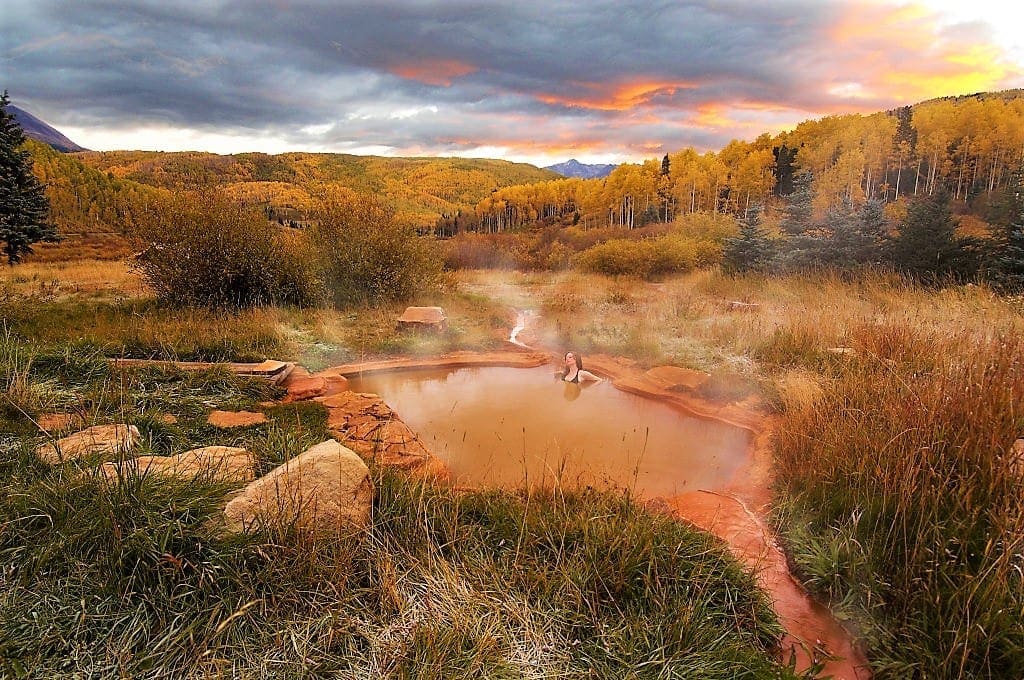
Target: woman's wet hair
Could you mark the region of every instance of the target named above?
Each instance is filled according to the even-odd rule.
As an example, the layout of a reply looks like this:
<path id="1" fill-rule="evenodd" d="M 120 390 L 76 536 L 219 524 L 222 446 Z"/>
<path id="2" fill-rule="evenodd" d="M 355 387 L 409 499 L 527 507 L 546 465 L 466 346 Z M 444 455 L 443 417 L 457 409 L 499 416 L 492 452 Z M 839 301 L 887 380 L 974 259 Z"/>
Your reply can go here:
<path id="1" fill-rule="evenodd" d="M 583 370 L 582 360 L 581 356 L 578 352 L 570 350 L 566 352 L 563 358 L 563 362 L 566 357 L 570 354 L 572 354 L 577 368 L 577 370 Z"/>

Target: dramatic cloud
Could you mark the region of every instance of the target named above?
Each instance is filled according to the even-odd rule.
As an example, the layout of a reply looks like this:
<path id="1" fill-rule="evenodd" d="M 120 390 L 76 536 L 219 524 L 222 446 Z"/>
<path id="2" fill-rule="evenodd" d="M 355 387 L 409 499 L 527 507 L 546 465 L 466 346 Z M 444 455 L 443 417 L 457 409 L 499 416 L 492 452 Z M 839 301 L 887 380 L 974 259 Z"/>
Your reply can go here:
<path id="1" fill-rule="evenodd" d="M 995 27 L 911 3 L 802 0 L 762 3 L 721 0 L 551 3 L 527 0 L 500 6 L 482 2 L 382 2 L 373 4 L 305 1 L 123 2 L 7 2 L 0 19 L 0 58 L 12 98 L 83 144 L 97 148 L 207 148 L 218 151 L 332 150 L 368 153 L 490 155 L 548 163 L 571 156 L 593 160 L 639 159 L 688 146 L 709 149 L 827 113 L 879 110 L 931 97 L 1021 85 L 1020 58 L 996 41 Z"/>

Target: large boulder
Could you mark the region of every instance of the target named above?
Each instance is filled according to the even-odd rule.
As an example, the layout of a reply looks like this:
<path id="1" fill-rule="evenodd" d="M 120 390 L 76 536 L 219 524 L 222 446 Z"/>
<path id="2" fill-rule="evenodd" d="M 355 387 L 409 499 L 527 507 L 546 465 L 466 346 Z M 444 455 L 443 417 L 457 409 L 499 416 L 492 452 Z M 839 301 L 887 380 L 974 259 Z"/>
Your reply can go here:
<path id="1" fill-rule="evenodd" d="M 139 442 L 141 435 L 136 426 L 123 424 L 109 424 L 93 426 L 62 438 L 53 443 L 47 443 L 39 446 L 36 453 L 41 460 L 53 465 L 95 454 L 114 455 L 129 451 Z"/>
<path id="2" fill-rule="evenodd" d="M 100 473 L 109 480 L 114 481 L 124 476 L 126 469 L 134 467 L 139 475 L 149 475 L 168 476 L 184 479 L 201 478 L 229 482 L 246 482 L 254 479 L 252 455 L 245 448 L 224 446 L 206 446 L 173 456 L 142 456 L 122 463 L 108 462 L 100 466 Z"/>
<path id="3" fill-rule="evenodd" d="M 244 490 L 227 504 L 224 511 L 229 530 L 244 531 L 256 526 L 286 526 L 294 524 L 303 529 L 318 531 L 337 531 L 364 526 L 368 522 L 373 495 L 373 486 L 367 466 L 357 454 L 333 440 L 328 440 L 311 448 L 246 486 Z"/>

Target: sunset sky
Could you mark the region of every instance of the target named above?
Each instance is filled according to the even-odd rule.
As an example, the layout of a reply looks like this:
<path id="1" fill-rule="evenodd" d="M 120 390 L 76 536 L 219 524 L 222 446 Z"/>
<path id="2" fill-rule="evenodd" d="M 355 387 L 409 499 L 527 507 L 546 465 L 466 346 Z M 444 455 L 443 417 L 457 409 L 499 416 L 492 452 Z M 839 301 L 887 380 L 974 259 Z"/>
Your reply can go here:
<path id="1" fill-rule="evenodd" d="M 7 0 L 0 12 L 0 74 L 13 102 L 52 124 L 76 142 L 92 149 L 207 150 L 217 152 L 333 151 L 364 154 L 496 157 L 544 165 L 573 158 L 586 162 L 617 162 L 643 159 L 687 147 L 715 151 L 733 138 L 749 139 L 831 113 L 872 112 L 935 97 L 1024 86 L 1024 12 L 1001 0 L 857 1 L 852 0 L 623 2 L 521 0 L 507 3 L 414 1 L 365 3 L 290 1 L 146 2 Z"/>

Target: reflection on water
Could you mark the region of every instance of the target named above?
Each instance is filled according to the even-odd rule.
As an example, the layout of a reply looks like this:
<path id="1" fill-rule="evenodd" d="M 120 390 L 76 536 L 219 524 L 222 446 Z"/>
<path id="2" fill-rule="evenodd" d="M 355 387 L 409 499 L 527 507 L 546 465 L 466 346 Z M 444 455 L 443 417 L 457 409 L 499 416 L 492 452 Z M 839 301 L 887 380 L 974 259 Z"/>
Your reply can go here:
<path id="1" fill-rule="evenodd" d="M 564 485 L 583 484 L 632 488 L 643 497 L 672 496 L 687 490 L 722 488 L 746 457 L 750 434 L 739 428 L 684 416 L 664 404 L 619 391 L 607 382 L 580 386 L 555 379 L 549 366 L 536 369 L 475 368 L 384 373 L 349 380 L 353 390 L 378 393 L 451 469 L 457 484 L 512 487 L 559 481 Z"/>

